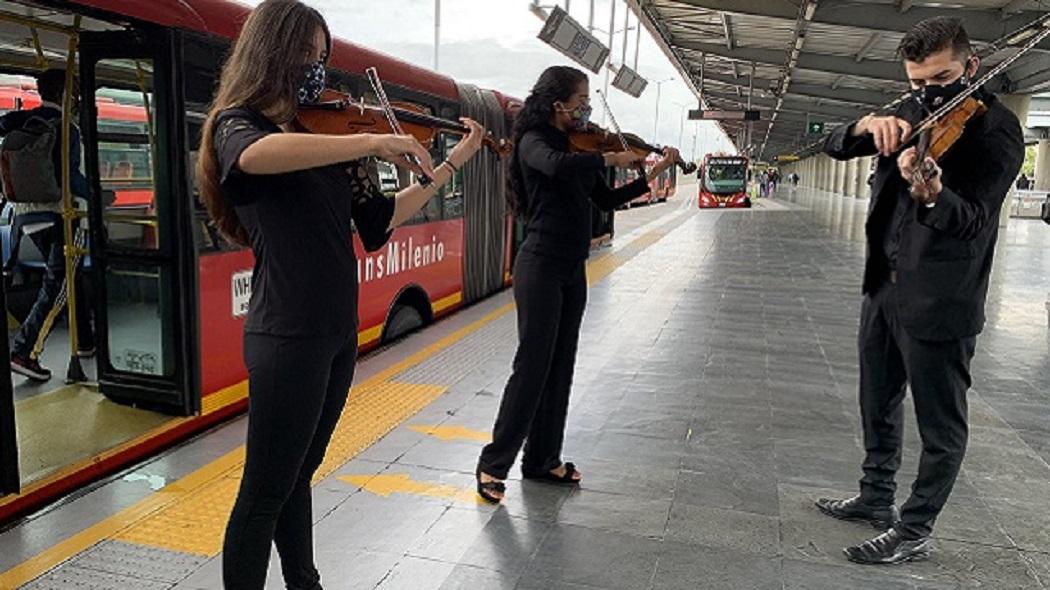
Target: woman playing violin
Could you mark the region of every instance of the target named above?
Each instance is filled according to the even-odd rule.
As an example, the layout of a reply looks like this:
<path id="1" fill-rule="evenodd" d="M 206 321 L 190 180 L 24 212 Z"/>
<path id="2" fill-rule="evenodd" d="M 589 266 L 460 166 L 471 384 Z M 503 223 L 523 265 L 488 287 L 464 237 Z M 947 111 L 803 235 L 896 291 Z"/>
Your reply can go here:
<path id="1" fill-rule="evenodd" d="M 587 296 L 585 265 L 591 238 L 591 202 L 608 211 L 650 191 L 644 175 L 630 184 L 611 190 L 603 176 L 608 166 L 626 167 L 638 164 L 645 157 L 635 152 L 571 153 L 570 133 L 586 128 L 590 111 L 588 77 L 572 67 L 556 66 L 544 70 L 518 115 L 514 129 L 514 150 L 510 165 L 508 186 L 513 209 L 526 223 L 526 236 L 514 265 L 514 294 L 517 306 L 519 342 L 511 376 L 506 385 L 493 432 L 493 441 L 482 450 L 476 473 L 478 493 L 487 501 L 500 502 L 505 490 L 503 482 L 524 442 L 522 473 L 525 478 L 572 485 L 580 482 L 581 474 L 572 463 L 562 461 L 561 451 L 580 326 Z M 657 176 L 680 159 L 676 151 L 670 148 L 649 173 Z"/>
<path id="2" fill-rule="evenodd" d="M 255 256 L 253 290 L 245 326 L 244 353 L 249 375 L 249 414 L 246 459 L 240 489 L 225 533 L 223 575 L 225 589 L 263 589 L 272 544 L 276 545 L 288 589 L 319 590 L 321 586 L 312 551 L 311 477 L 320 464 L 349 392 L 356 360 L 358 285 L 351 222 L 367 251 L 377 250 L 388 240 L 393 229 L 422 207 L 480 147 L 484 132 L 476 122 L 464 120 L 470 131 L 440 166 L 432 167 L 427 151 L 410 135 L 311 135 L 297 132 L 295 118 L 300 106 L 316 101 L 323 90 L 331 38 L 321 14 L 296 0 L 265 0 L 250 15 L 223 70 L 217 96 L 204 128 L 197 174 L 202 197 L 214 222 L 230 241 L 251 247 Z M 374 155 L 433 179 L 426 187 L 414 183 L 389 200 L 370 182 L 363 159 Z"/>

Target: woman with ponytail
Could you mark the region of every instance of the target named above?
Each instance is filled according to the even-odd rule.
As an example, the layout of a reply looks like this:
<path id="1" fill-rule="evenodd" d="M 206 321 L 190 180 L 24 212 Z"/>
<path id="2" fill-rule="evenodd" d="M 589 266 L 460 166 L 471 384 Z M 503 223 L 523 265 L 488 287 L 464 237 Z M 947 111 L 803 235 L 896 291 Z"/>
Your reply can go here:
<path id="1" fill-rule="evenodd" d="M 504 481 L 523 443 L 522 474 L 527 479 L 574 485 L 582 476 L 571 462 L 562 462 L 561 451 L 580 326 L 586 302 L 585 260 L 588 256 L 591 237 L 591 203 L 608 211 L 651 190 L 644 176 L 618 189 L 610 189 L 603 175 L 608 167 L 626 167 L 637 164 L 642 158 L 631 151 L 604 154 L 569 152 L 569 132 L 586 126 L 590 114 L 588 77 L 572 67 L 556 66 L 544 70 L 518 115 L 514 127 L 515 144 L 508 181 L 510 203 L 518 217 L 526 221 L 526 235 L 514 265 L 514 293 L 517 309 L 519 343 L 510 377 L 505 388 L 491 442 L 483 448 L 476 472 L 478 494 L 489 502 L 501 502 L 505 490 Z M 669 149 L 649 173 L 657 175 L 673 165 L 678 153 Z"/>
<path id="2" fill-rule="evenodd" d="M 232 242 L 251 247 L 255 257 L 250 305 L 245 327 L 244 354 L 249 376 L 249 413 L 245 464 L 239 492 L 227 526 L 223 552 L 223 578 L 225 590 L 263 590 L 272 546 L 276 546 L 288 590 L 321 590 L 320 576 L 313 562 L 311 480 L 322 459 L 348 395 L 356 360 L 358 283 L 351 222 L 367 251 L 381 249 L 395 227 L 414 215 L 479 148 L 485 131 L 474 121 L 463 119 L 471 131 L 440 166 L 431 167 L 429 154 L 411 135 L 314 135 L 300 132 L 294 121 L 299 106 L 317 101 L 324 87 L 332 39 L 320 13 L 296 0 L 265 0 L 250 14 L 223 69 L 215 102 L 205 124 L 197 173 L 202 199 L 218 229 Z M 416 183 L 387 199 L 370 181 L 363 158 L 378 157 L 434 179 L 426 188 Z M 411 164 L 405 156 L 414 156 L 421 165 Z"/>

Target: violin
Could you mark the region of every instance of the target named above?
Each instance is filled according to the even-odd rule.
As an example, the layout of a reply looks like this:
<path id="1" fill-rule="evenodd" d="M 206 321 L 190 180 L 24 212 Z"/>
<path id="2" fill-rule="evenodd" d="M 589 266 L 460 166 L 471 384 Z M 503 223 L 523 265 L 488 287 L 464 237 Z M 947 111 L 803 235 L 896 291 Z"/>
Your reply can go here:
<path id="1" fill-rule="evenodd" d="M 391 109 L 401 129 L 394 129 L 383 108 L 354 101 L 350 96 L 327 88 L 318 103 L 300 107 L 296 116 L 296 123 L 307 132 L 318 134 L 345 135 L 363 133 L 402 133 L 411 135 L 428 150 L 432 147 L 436 137 L 441 131 L 462 136 L 468 134 L 470 129 L 458 122 L 429 115 L 420 106 L 409 103 L 391 102 Z M 484 145 L 502 158 L 512 152 L 512 143 L 505 139 L 496 139 L 489 131 L 482 140 Z"/>
<path id="2" fill-rule="evenodd" d="M 939 161 L 962 136 L 968 122 L 977 118 L 987 111 L 987 105 L 973 95 L 989 81 L 1002 72 L 1020 57 L 1050 35 L 1050 14 L 1039 19 L 1027 30 L 1012 36 L 1025 41 L 1018 52 L 998 64 L 974 82 L 962 92 L 946 102 L 919 122 L 913 131 L 902 143 L 906 146 L 916 140 L 917 161 L 921 164 L 916 168 L 914 180 L 928 182 L 936 175 L 936 169 L 926 158 Z"/>
<path id="3" fill-rule="evenodd" d="M 930 158 L 934 161 L 940 161 L 943 157 L 964 133 L 967 123 L 983 114 L 988 110 L 984 102 L 972 96 L 966 96 L 962 101 L 939 117 L 934 119 L 925 127 L 921 126 L 916 133 L 918 141 L 916 146 L 917 160 L 920 164 L 916 172 L 924 182 L 931 180 L 936 173 L 936 169 L 926 158 Z"/>
<path id="4" fill-rule="evenodd" d="M 619 133 L 611 132 L 591 122 L 584 129 L 570 131 L 569 136 L 570 147 L 573 151 L 582 152 L 608 152 L 631 151 L 642 157 L 652 154 L 662 154 L 664 148 L 649 144 L 635 134 L 624 132 Z M 684 174 L 691 174 L 696 172 L 697 168 L 696 163 L 684 161 L 679 154 L 675 162 Z"/>

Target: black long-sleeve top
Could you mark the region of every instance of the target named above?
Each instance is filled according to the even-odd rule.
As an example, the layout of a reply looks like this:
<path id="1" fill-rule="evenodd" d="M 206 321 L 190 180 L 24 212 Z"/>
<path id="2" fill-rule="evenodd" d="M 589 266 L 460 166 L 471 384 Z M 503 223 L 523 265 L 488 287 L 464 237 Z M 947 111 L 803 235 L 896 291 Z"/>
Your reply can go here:
<path id="1" fill-rule="evenodd" d="M 1017 118 L 992 94 L 980 89 L 975 96 L 983 101 L 989 110 L 966 123 L 963 134 L 940 159 L 943 189 L 932 208 L 923 206 L 907 196 L 907 182 L 901 177 L 896 156 L 878 158 L 866 228 L 868 250 L 862 291 L 867 294 L 879 289 L 891 267 L 897 271 L 898 306 L 902 326 L 917 339 L 942 341 L 977 335 L 985 323 L 985 301 L 999 226 L 998 221 L 1003 201 L 1021 167 L 1024 156 L 1023 130 Z M 843 160 L 877 154 L 872 135 L 851 136 L 855 123 L 838 127 L 827 139 L 823 151 L 833 158 Z"/>
<path id="2" fill-rule="evenodd" d="M 526 238 L 523 248 L 539 254 L 566 259 L 583 260 L 588 256 L 592 234 L 591 202 L 605 210 L 611 210 L 648 192 L 650 188 L 644 177 L 614 189 L 609 187 L 604 177 L 605 166 L 603 155 L 596 153 L 578 153 L 570 152 L 568 135 L 550 124 L 527 132 L 516 147 L 526 194 Z"/>

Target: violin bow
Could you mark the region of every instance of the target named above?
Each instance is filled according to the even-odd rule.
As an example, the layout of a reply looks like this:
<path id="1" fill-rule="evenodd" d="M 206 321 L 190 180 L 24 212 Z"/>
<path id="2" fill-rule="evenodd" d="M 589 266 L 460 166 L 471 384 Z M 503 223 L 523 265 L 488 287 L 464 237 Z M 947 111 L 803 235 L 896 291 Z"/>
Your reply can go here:
<path id="1" fill-rule="evenodd" d="M 390 125 L 393 132 L 399 135 L 405 135 L 397 119 L 392 106 L 389 101 L 384 88 L 375 67 L 369 67 L 364 71 L 376 95 L 382 109 Z M 434 180 L 421 171 L 416 177 L 417 182 L 424 187 L 429 186 Z M 406 154 L 404 157 L 408 159 L 411 163 L 416 164 L 422 170 L 421 162 L 413 154 Z"/>
<path id="2" fill-rule="evenodd" d="M 624 151 L 631 151 L 631 150 L 611 109 L 602 90 L 597 88 L 596 92 L 601 100 L 604 109 L 610 120 L 611 124 L 621 143 Z M 644 178 L 645 174 L 644 164 L 638 161 L 637 166 L 638 170 Z"/>

